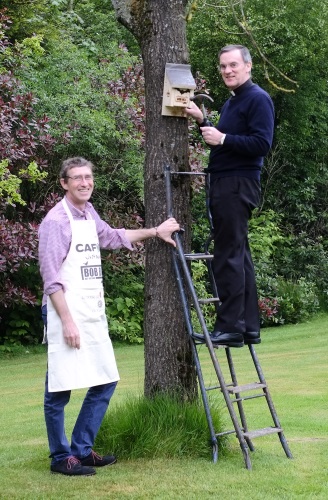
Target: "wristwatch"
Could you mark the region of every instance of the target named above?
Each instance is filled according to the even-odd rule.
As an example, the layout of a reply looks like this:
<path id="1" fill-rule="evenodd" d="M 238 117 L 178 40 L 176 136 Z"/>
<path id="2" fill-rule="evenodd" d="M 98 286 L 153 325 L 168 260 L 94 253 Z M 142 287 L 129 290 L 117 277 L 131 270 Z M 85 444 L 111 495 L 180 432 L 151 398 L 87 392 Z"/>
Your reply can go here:
<path id="1" fill-rule="evenodd" d="M 226 134 L 223 134 L 220 141 L 220 145 L 223 145 L 226 137 Z"/>

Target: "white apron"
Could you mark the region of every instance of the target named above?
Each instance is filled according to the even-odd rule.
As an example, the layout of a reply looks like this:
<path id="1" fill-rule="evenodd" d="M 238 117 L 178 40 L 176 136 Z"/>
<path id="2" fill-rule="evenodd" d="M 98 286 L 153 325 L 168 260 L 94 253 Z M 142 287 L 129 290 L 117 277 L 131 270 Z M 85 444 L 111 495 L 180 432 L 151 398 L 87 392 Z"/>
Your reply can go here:
<path id="1" fill-rule="evenodd" d="M 72 239 L 69 252 L 59 272 L 60 279 L 64 286 L 65 298 L 74 321 L 80 333 L 80 349 L 69 347 L 64 340 L 61 321 L 53 306 L 49 296 L 47 300 L 47 329 L 48 351 L 48 392 L 55 392 L 90 387 L 120 380 L 111 341 L 108 334 L 108 326 L 105 312 L 104 293 L 102 283 L 102 274 L 99 242 L 94 220 L 74 220 L 64 198 L 62 202 L 70 221 L 72 232 Z"/>

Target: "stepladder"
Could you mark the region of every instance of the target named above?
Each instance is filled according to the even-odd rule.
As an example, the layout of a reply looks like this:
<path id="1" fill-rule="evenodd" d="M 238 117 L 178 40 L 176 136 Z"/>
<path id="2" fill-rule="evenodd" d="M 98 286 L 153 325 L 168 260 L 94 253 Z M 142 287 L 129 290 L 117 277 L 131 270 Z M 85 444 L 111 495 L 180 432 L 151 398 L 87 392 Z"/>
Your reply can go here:
<path id="1" fill-rule="evenodd" d="M 197 375 L 199 387 L 209 430 L 213 462 L 217 463 L 219 456 L 219 441 L 223 436 L 234 435 L 238 440 L 246 468 L 252 470 L 251 452 L 255 451 L 253 439 L 271 435 L 278 435 L 282 447 L 287 457 L 292 458 L 291 452 L 278 416 L 257 354 L 254 345 L 250 344 L 241 349 L 235 349 L 228 346 L 216 345 L 212 341 L 203 308 L 211 304 L 216 310 L 220 301 L 215 284 L 211 264 L 213 257 L 211 252 L 212 232 L 212 223 L 209 209 L 208 196 L 206 195 L 205 204 L 209 226 L 209 235 L 204 245 L 204 250 L 199 253 L 185 252 L 182 232 L 175 234 L 176 247 L 172 252 L 173 266 L 182 306 L 185 322 Z M 174 210 L 172 204 L 172 177 L 180 175 L 205 175 L 206 192 L 208 193 L 209 175 L 205 172 L 172 172 L 169 166 L 165 166 L 165 178 L 167 209 L 167 216 L 174 216 Z M 193 280 L 192 267 L 192 262 L 203 262 L 207 268 L 209 288 L 212 290 L 210 296 L 200 297 Z M 215 429 L 213 411 L 217 411 L 217 407 L 211 404 L 211 398 L 213 394 L 218 395 L 223 401 L 228 417 L 227 424 L 231 429 L 223 430 Z M 253 419 L 248 406 L 254 407 L 255 400 L 262 401 L 261 413 L 268 418 L 265 427 L 253 428 Z M 250 366 L 247 370 L 247 377 L 252 376 L 252 380 L 244 380 L 244 373 L 237 373 L 239 351 L 243 351 L 244 356 L 248 348 L 249 354 L 248 359 Z M 209 365 L 211 374 L 208 382 Z"/>

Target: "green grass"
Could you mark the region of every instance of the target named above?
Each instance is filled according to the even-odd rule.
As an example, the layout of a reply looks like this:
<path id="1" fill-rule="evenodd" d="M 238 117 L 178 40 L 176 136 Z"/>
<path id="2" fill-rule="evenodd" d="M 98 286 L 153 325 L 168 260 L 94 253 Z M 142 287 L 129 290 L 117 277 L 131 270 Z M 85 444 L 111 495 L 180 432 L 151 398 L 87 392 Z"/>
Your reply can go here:
<path id="1" fill-rule="evenodd" d="M 230 452 L 213 465 L 210 450 L 207 458 L 167 458 L 119 460 L 114 466 L 98 470 L 97 476 L 85 478 L 71 478 L 50 474 L 47 442 L 43 418 L 43 391 L 46 356 L 44 352 L 22 354 L 7 360 L 6 356 L 0 357 L 0 385 L 1 391 L 0 410 L 0 499 L 73 499 L 77 498 L 146 499 L 231 499 L 328 499 L 328 316 L 322 316 L 304 324 L 262 330 L 263 342 L 256 349 L 278 413 L 294 458 L 287 459 L 276 435 L 255 439 L 256 451 L 251 454 L 253 470 L 247 472 L 236 438 L 230 437 Z M 143 346 L 120 346 L 115 348 L 121 379 L 111 404 L 114 410 L 132 396 L 143 393 Z M 232 350 L 240 384 L 257 380 L 246 348 Z M 263 398 L 244 403 L 250 428 L 257 428 L 271 424 L 262 402 Z M 69 436 L 85 391 L 74 391 L 66 412 L 68 436 Z M 201 354 L 207 380 L 214 379 L 205 349 Z M 224 359 L 224 353 L 219 352 L 220 358 Z"/>
<path id="2" fill-rule="evenodd" d="M 105 454 L 109 450 L 121 458 L 131 459 L 142 458 L 152 459 L 157 458 L 209 458 L 209 434 L 207 421 L 202 402 L 198 400 L 193 402 L 183 401 L 177 397 L 173 398 L 168 395 L 160 394 L 151 399 L 146 398 L 142 395 L 128 397 L 119 405 L 110 408 L 105 417 L 96 441 L 96 449 Z M 218 405 L 213 405 L 214 426 L 218 433 L 224 429 Z M 219 440 L 219 448 L 222 455 L 225 451 L 227 442 L 226 435 Z"/>

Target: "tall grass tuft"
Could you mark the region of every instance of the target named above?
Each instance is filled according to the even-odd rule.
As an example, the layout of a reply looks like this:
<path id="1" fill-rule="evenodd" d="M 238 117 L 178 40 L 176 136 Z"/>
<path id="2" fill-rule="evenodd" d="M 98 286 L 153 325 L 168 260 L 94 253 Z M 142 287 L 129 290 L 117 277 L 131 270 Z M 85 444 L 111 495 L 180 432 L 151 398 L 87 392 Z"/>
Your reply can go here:
<path id="1" fill-rule="evenodd" d="M 130 396 L 120 404 L 110 409 L 104 419 L 96 441 L 96 448 L 104 453 L 109 452 L 117 454 L 121 459 L 190 457 L 188 458 L 210 457 L 212 452 L 209 429 L 203 405 L 200 401 L 192 402 L 183 402 L 166 395 L 157 395 L 152 399 L 148 399 L 142 396 L 136 397 Z M 214 428 L 219 433 L 223 427 L 219 408 L 212 408 Z M 224 454 L 227 445 L 227 438 L 220 438 L 219 445 L 220 454 Z"/>

